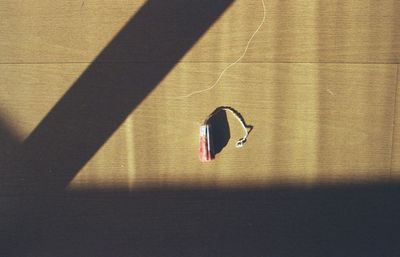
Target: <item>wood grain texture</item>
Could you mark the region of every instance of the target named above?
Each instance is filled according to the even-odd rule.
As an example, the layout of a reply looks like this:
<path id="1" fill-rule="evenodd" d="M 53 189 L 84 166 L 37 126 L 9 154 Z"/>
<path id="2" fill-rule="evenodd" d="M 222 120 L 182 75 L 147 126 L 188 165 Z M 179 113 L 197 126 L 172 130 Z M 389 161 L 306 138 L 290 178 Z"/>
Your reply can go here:
<path id="1" fill-rule="evenodd" d="M 398 63 L 400 56 L 400 33 L 398 27 L 400 22 L 399 1 L 393 0 L 376 1 L 372 0 L 360 0 L 350 1 L 336 0 L 327 2 L 318 0 L 296 1 L 265 0 L 267 13 L 267 19 L 261 30 L 254 39 L 243 62 L 346 62 L 369 63 Z M 71 0 L 18 1 L 2 0 L 0 4 L 0 15 L 2 19 L 0 26 L 0 50 L 0 63 L 91 62 L 129 19 L 137 12 L 144 2 L 131 0 L 127 1 Z M 237 0 L 211 28 L 186 56 L 185 62 L 229 62 L 235 60 L 242 52 L 250 36 L 261 21 L 263 14 L 261 1 Z M 153 60 L 137 58 L 128 60 L 138 62 L 162 61 L 164 56 L 155 56 Z M 163 15 L 166 10 L 161 9 L 153 15 Z M 176 39 L 178 44 L 180 39 Z"/>
<path id="2" fill-rule="evenodd" d="M 3 120 L 12 129 L 14 134 L 19 138 L 18 141 L 22 142 L 32 131 L 63 95 L 86 68 L 89 64 L 72 64 L 74 65 L 60 64 L 47 65 L 43 64 L 4 64 L 0 66 L 0 84 L 2 85 L 0 89 L 0 112 Z"/>
<path id="3" fill-rule="evenodd" d="M 398 64 L 397 76 L 397 80 L 396 97 L 396 101 L 394 107 L 394 116 L 392 142 L 393 140 L 392 150 L 391 161 L 392 159 L 391 168 L 391 174 L 392 178 L 396 180 L 400 177 L 400 105 L 399 101 L 400 97 L 400 93 L 399 86 L 400 88 L 399 71 L 399 66 Z"/>
<path id="4" fill-rule="evenodd" d="M 207 87 L 226 64 L 205 63 L 195 64 L 185 64 L 178 65 L 163 82 L 159 85 L 131 115 L 73 181 L 69 188 L 129 188 L 163 186 L 260 186 L 279 183 L 300 184 L 332 183 L 382 180 L 389 176 L 391 154 L 394 94 L 397 69 L 396 65 L 321 64 L 239 64 L 230 70 L 213 91 L 183 99 L 175 98 L 193 90 Z M 51 64 L 45 65 L 1 65 L 2 82 L 1 100 L 3 113 L 22 141 L 51 107 L 63 94 L 80 71 L 85 68 L 85 64 Z M 254 126 L 246 146 L 239 150 L 234 147 L 234 142 L 242 136 L 240 125 L 233 117 L 228 115 L 231 134 L 229 143 L 211 164 L 201 164 L 198 159 L 198 130 L 202 120 L 220 105 L 232 106 L 242 113 L 248 123 Z M 17 74 L 24 74 L 18 80 Z M 12 83 L 6 78 L 14 78 Z"/>
<path id="5" fill-rule="evenodd" d="M 70 188 L 91 187 L 108 187 L 131 188 L 162 185 L 197 186 L 263 185 L 273 183 L 290 183 L 311 184 L 384 179 L 390 174 L 391 162 L 396 166 L 397 141 L 391 138 L 395 99 L 396 66 L 388 63 L 399 62 L 398 1 L 385 0 L 378 4 L 373 1 L 333 1 L 326 3 L 314 0 L 304 1 L 266 1 L 267 19 L 252 43 L 243 61 L 228 71 L 215 90 L 185 99 L 175 98 L 199 89 L 206 88 L 215 81 L 222 69 L 242 53 L 244 45 L 263 17 L 261 1 L 237 0 L 220 18 L 155 90 L 141 104 L 72 182 Z M 143 5 L 145 1 L 28 1 L 18 2 L 3 0 L 0 4 L 0 13 L 3 18 L 0 29 L 5 40 L 0 41 L 1 78 L 0 101 L 2 118 L 19 142 L 23 141 L 113 37 Z M 229 105 L 240 111 L 255 128 L 245 149 L 238 150 L 233 147 L 234 140 L 242 136 L 237 122 L 230 116 L 231 140 L 213 164 L 201 165 L 197 160 L 198 128 L 201 121 L 212 111 L 220 105 Z M 155 59 L 115 60 L 142 63 L 163 61 L 163 56 L 150 55 Z M 311 64 L 302 62 L 325 62 Z M 393 138 L 397 135 L 396 127 Z"/>
<path id="6" fill-rule="evenodd" d="M 98 63 L 96 58 L 124 27 L 148 0 L 23 0 L 0 0 L 0 256 L 134 256 L 149 257 L 202 256 L 297 256 L 352 256 L 357 257 L 400 256 L 398 212 L 400 167 L 400 69 L 400 1 L 396 0 L 304 0 L 266 0 L 266 20 L 241 62 L 229 69 L 214 90 L 188 98 L 179 97 L 212 85 L 222 70 L 238 58 L 263 16 L 261 0 L 236 0 L 196 43 L 178 63 L 169 63 L 170 58 L 156 49 L 157 44 L 173 45 L 177 53 L 185 40 L 165 31 L 161 41 L 146 24 L 136 24 L 133 34 L 146 37 L 147 47 L 132 48 L 132 41 L 138 45 L 139 40 L 125 35 L 114 45 L 131 51 L 109 50 Z M 115 93 L 112 101 L 108 101 L 106 92 L 112 92 L 113 81 L 122 81 L 126 90 L 139 95 L 136 108 L 71 181 L 71 176 L 54 172 L 56 166 L 78 167 L 81 155 L 91 156 L 91 151 L 84 151 L 85 147 L 97 150 L 97 133 L 76 135 L 74 126 L 65 126 L 68 133 L 57 136 L 57 131 L 66 132 L 57 124 L 79 125 L 79 118 L 69 123 L 55 115 L 50 126 L 42 126 L 39 139 L 57 139 L 49 143 L 33 142 L 22 171 L 4 168 L 25 149 L 30 134 L 77 81 L 81 81 L 76 104 L 93 104 L 103 110 L 102 102 L 117 104 L 124 91 Z M 238 110 L 253 129 L 244 148 L 236 149 L 233 144 L 244 134 L 236 119 L 229 114 L 230 140 L 212 163 L 204 164 L 198 161 L 199 125 L 218 106 L 230 106 Z M 141 81 L 114 76 L 119 70 L 149 73 L 149 67 L 171 67 L 160 63 L 175 65 L 174 69 L 147 95 Z M 181 15 L 170 15 L 167 0 L 153 0 L 152 15 L 144 15 L 140 21 L 153 21 L 149 17 L 178 20 Z M 93 127 L 114 128 L 112 116 L 98 115 L 109 119 L 80 119 L 93 121 Z M 76 101 L 58 107 L 66 120 L 75 115 L 67 110 Z M 42 173 L 30 173 L 32 163 L 46 164 Z M 26 187 L 32 181 L 38 181 L 43 190 L 38 192 Z M 96 116 L 91 107 L 83 108 L 83 117 Z M 66 189 L 57 187 L 57 179 L 70 182 Z M 41 154 L 42 144 L 56 154 Z M 172 53 L 177 60 L 182 56 Z"/>
<path id="7" fill-rule="evenodd" d="M 2 19 L 0 26 L 1 35 L 0 46 L 1 52 L 0 56 L 1 63 L 18 63 L 91 62 L 116 34 L 130 19 L 145 1 L 80 1 L 75 0 L 61 1 L 7 1 L 1 0 L 0 5 L 0 15 Z"/>
<path id="8" fill-rule="evenodd" d="M 279 183 L 309 184 L 372 181 L 388 179 L 390 170 L 391 134 L 396 73 L 396 65 L 290 64 L 241 64 L 232 69 L 214 91 L 184 99 L 174 99 L 188 91 L 206 87 L 225 65 L 207 64 L 180 64 L 152 93 L 135 111 L 98 154 L 78 175 L 72 183 L 71 188 L 88 185 L 97 185 L 114 187 L 193 186 L 260 186 Z M 230 117 L 231 137 L 229 143 L 211 164 L 201 164 L 198 159 L 198 128 L 203 119 L 219 105 L 232 106 L 242 113 L 249 124 L 255 126 L 244 149 L 235 149 L 234 144 L 243 134 L 236 120 Z"/>

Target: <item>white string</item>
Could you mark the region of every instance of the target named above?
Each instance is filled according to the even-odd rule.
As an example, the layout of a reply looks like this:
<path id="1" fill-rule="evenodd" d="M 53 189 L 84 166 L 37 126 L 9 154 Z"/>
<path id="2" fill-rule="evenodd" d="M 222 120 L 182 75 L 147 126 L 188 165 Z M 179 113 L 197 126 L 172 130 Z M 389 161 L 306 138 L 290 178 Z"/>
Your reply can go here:
<path id="1" fill-rule="evenodd" d="M 224 108 L 224 110 L 227 110 L 233 114 L 234 114 L 235 118 L 238 120 L 242 127 L 245 132 L 245 134 L 243 138 L 239 139 L 236 143 L 236 148 L 239 148 L 243 146 L 246 141 L 249 134 L 249 132 L 246 126 L 242 120 L 233 110 Z"/>
<path id="2" fill-rule="evenodd" d="M 263 17 L 262 21 L 257 28 L 248 41 L 243 53 L 242 54 L 237 60 L 230 64 L 222 71 L 217 79 L 214 84 L 209 87 L 205 89 L 194 91 L 186 95 L 180 96 L 176 98 L 185 98 L 201 93 L 211 90 L 216 86 L 223 76 L 226 71 L 239 62 L 243 59 L 254 37 L 258 32 L 264 23 L 266 19 L 266 9 L 264 1 L 265 0 L 261 0 L 263 7 Z"/>

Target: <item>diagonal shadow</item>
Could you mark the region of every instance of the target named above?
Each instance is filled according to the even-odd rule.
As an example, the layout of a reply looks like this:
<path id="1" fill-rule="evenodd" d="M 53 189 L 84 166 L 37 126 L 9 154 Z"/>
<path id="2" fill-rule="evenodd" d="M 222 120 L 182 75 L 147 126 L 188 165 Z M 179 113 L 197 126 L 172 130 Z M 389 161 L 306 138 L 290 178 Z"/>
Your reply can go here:
<path id="1" fill-rule="evenodd" d="M 7 169 L 24 180 L 15 181 L 14 193 L 18 187 L 25 192 L 30 189 L 62 190 L 119 126 L 132 111 L 169 72 L 184 55 L 230 5 L 235 0 L 213 0 L 197 1 L 175 0 L 149 0 L 137 13 L 109 44 L 40 123 L 23 144 L 21 152 L 8 163 Z"/>

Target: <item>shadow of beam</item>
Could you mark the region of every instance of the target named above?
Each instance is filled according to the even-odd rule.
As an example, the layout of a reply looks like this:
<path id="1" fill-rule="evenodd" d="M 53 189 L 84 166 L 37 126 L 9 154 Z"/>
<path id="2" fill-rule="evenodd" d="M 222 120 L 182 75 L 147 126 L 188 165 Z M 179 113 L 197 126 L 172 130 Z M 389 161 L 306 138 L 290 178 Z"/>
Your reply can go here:
<path id="1" fill-rule="evenodd" d="M 374 257 L 378 256 L 395 257 L 400 253 L 400 223 L 398 218 L 400 194 L 400 188 L 394 184 L 376 184 L 372 185 L 354 185 L 313 188 L 279 187 L 264 189 L 233 190 L 229 191 L 217 190 L 181 190 L 165 189 L 136 192 L 80 192 L 28 197 L 21 202 L 22 205 L 33 201 L 40 203 L 28 213 L 30 217 L 19 220 L 11 219 L 16 225 L 16 234 L 24 235 L 25 240 L 20 246 L 15 244 L 11 252 L 3 252 L 5 256 L 49 256 L 130 256 L 153 257 L 198 256 L 297 257 L 321 256 L 328 257 Z"/>
<path id="2" fill-rule="evenodd" d="M 15 193 L 18 187 L 26 193 L 29 187 L 33 190 L 63 190 L 75 175 L 105 142 L 133 110 L 168 73 L 193 45 L 209 28 L 234 0 L 215 0 L 197 1 L 175 0 L 149 0 L 109 44 L 40 123 L 23 144 L 21 152 L 9 163 L 8 170 L 15 172 L 24 180 L 15 183 Z"/>

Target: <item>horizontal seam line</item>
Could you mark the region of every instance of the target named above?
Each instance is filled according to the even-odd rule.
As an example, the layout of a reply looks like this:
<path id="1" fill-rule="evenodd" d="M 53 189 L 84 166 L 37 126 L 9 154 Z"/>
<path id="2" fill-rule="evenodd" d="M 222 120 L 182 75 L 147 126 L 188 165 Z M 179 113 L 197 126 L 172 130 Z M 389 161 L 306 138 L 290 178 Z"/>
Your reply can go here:
<path id="1" fill-rule="evenodd" d="M 134 61 L 95 61 L 93 62 L 0 62 L 0 65 L 38 65 L 61 64 L 96 64 L 94 63 L 103 64 L 121 64 L 125 63 L 140 64 L 151 64 L 172 63 L 176 63 L 172 61 L 159 62 L 155 61 L 156 62 Z M 343 64 L 366 65 L 399 65 L 400 63 L 392 62 L 284 62 L 262 61 L 256 61 L 248 62 L 250 61 L 240 62 L 237 64 L 297 64 Z M 218 63 L 222 64 L 231 63 L 228 61 L 184 61 L 182 62 L 177 62 L 177 64 L 192 64 L 213 63 Z"/>

